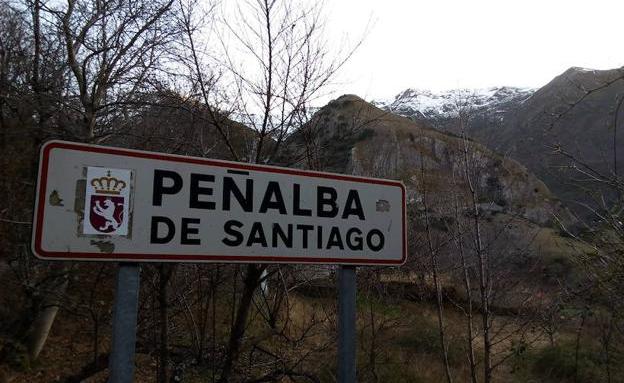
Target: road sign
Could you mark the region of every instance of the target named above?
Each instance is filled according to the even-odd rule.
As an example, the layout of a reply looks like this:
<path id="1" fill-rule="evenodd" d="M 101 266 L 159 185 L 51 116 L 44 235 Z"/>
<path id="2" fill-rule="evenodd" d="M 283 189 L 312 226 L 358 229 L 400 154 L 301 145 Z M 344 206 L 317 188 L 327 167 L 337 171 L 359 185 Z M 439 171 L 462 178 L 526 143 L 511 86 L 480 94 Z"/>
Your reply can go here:
<path id="1" fill-rule="evenodd" d="M 33 251 L 39 258 L 69 260 L 279 263 L 297 263 L 363 265 L 400 265 L 406 260 L 406 223 L 405 186 L 395 181 L 258 165 L 57 141 L 45 143 L 41 152 L 32 245 Z"/>

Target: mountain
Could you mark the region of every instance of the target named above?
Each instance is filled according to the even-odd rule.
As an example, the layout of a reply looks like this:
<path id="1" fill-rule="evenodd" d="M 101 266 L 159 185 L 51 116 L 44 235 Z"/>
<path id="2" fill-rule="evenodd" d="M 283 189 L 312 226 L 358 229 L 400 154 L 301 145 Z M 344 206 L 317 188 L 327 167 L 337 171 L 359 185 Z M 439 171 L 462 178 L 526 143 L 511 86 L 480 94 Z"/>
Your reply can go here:
<path id="1" fill-rule="evenodd" d="M 553 153 L 554 150 L 563 150 L 585 164 L 605 174 L 613 174 L 615 160 L 621 163 L 624 158 L 624 151 L 616 149 L 624 147 L 624 135 L 617 132 L 614 122 L 621 124 L 624 117 L 624 109 L 615 117 L 617 104 L 624 94 L 624 68 L 609 70 L 596 70 L 574 67 L 567 70 L 544 86 L 536 90 L 508 87 L 493 88 L 473 91 L 461 90 L 438 93 L 409 89 L 401 93 L 391 102 L 376 101 L 375 104 L 390 112 L 396 113 L 441 131 L 460 133 L 458 110 L 465 111 L 467 119 L 466 132 L 468 136 L 493 150 L 518 161 L 543 180 L 556 195 L 566 202 L 578 201 L 586 198 L 584 191 L 570 185 L 569 159 Z"/>
<path id="2" fill-rule="evenodd" d="M 476 132 L 475 137 L 494 149 L 506 153 L 518 160 L 545 180 L 558 195 L 565 200 L 575 200 L 582 197 L 576 187 L 570 187 L 569 160 L 553 154 L 557 150 L 564 150 L 586 165 L 602 173 L 609 174 L 614 170 L 614 152 L 620 164 L 624 159 L 624 153 L 616 149 L 624 147 L 624 136 L 615 130 L 614 122 L 622 123 L 624 113 L 614 114 L 617 104 L 624 94 L 624 69 L 598 71 L 579 68 L 570 68 L 537 91 L 533 96 L 506 115 L 504 123 L 498 128 L 491 126 Z"/>
<path id="3" fill-rule="evenodd" d="M 476 113 L 489 115 L 495 118 L 503 115 L 527 99 L 534 93 L 536 89 L 511 87 L 493 87 L 484 89 L 466 90 L 454 90 L 439 92 L 417 89 L 408 89 L 400 93 L 392 100 L 376 100 L 372 102 L 376 106 L 412 119 L 429 121 L 434 122 L 455 117 L 459 108 L 468 108 Z"/>
<path id="4" fill-rule="evenodd" d="M 441 243 L 439 252 L 441 267 L 452 267 L 458 253 L 449 243 L 452 233 L 462 230 L 466 238 L 472 238 L 475 211 L 470 190 L 473 186 L 477 194 L 476 204 L 480 219 L 482 240 L 492 257 L 492 267 L 502 274 L 509 275 L 510 291 L 517 291 L 521 285 L 525 292 L 497 299 L 497 305 L 514 307 L 527 291 L 555 289 L 553 281 L 570 278 L 570 249 L 579 249 L 572 239 L 561 236 L 552 218 L 556 216 L 569 223 L 567 212 L 542 181 L 515 160 L 500 155 L 480 143 L 429 127 L 422 123 L 386 111 L 353 95 L 344 95 L 332 101 L 317 112 L 308 124 L 292 134 L 286 143 L 289 149 L 281 164 L 341 173 L 401 180 L 406 185 L 409 217 L 408 228 L 410 239 L 410 262 L 417 268 L 427 264 L 427 227 L 431 228 L 435 241 Z M 470 183 L 465 172 L 467 161 Z M 511 286 L 512 281 L 524 280 Z"/>
<path id="5" fill-rule="evenodd" d="M 462 176 L 464 149 L 464 142 L 460 137 L 428 127 L 418 122 L 383 110 L 354 95 L 345 95 L 333 101 L 318 111 L 307 125 L 290 138 L 290 158 L 298 160 L 300 166 L 336 172 L 402 180 L 407 185 L 412 203 L 420 198 L 424 177 L 435 186 L 432 192 L 449 194 L 453 188 L 462 193 L 467 189 Z M 484 201 L 488 201 L 488 208 L 519 215 L 540 225 L 546 225 L 552 217 L 553 210 L 558 209 L 558 203 L 545 185 L 518 162 L 501 156 L 475 141 L 466 141 L 467 150 L 478 181 L 477 186 Z"/>

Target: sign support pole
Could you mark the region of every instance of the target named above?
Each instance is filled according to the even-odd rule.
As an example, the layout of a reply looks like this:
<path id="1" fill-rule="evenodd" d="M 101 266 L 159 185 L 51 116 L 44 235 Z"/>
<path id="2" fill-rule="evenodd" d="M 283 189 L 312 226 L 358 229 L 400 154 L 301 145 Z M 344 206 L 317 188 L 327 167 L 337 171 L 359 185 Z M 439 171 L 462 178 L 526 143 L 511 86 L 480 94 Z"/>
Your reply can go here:
<path id="1" fill-rule="evenodd" d="M 109 383 L 129 383 L 133 381 L 134 360 L 136 341 L 136 332 L 140 278 L 140 266 L 135 263 L 119 263 L 117 278 L 113 312 L 112 339 L 112 348 L 109 365 L 110 374 L 109 379 Z"/>
<path id="2" fill-rule="evenodd" d="M 338 283 L 338 383 L 356 383 L 356 266 L 342 266 L 339 268 Z"/>

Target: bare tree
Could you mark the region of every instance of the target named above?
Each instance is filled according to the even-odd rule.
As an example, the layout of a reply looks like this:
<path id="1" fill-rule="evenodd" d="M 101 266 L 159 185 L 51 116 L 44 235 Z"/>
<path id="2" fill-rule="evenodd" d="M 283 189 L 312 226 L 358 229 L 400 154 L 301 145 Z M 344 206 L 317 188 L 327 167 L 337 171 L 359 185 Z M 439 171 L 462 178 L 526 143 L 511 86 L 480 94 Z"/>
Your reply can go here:
<path id="1" fill-rule="evenodd" d="M 491 318 L 490 317 L 490 273 L 488 255 L 484 248 L 482 239 L 480 213 L 477 190 L 471 172 L 473 171 L 469 156 L 469 148 L 466 133 L 466 110 L 461 108 L 459 117 L 463 148 L 463 165 L 465 181 L 468 186 L 472 204 L 474 249 L 478 263 L 478 273 L 480 305 L 482 322 L 483 350 L 484 354 L 484 382 L 489 383 L 492 378 L 492 362 L 491 357 L 492 347 L 490 335 Z"/>
<path id="2" fill-rule="evenodd" d="M 80 117 L 80 131 L 73 134 L 81 140 L 98 142 L 104 140 L 121 127 L 113 125 L 114 121 L 120 122 L 119 117 L 129 114 L 128 105 L 136 105 L 137 99 L 150 83 L 158 67 L 162 65 L 167 46 L 179 32 L 168 23 L 173 10 L 174 0 L 147 3 L 141 2 L 119 2 L 109 1 L 97 2 L 68 0 L 66 4 L 35 2 L 33 13 L 41 18 L 35 19 L 35 26 L 48 33 L 58 33 L 63 43 L 70 81 L 66 89 L 69 94 L 69 107 L 74 108 Z"/>
<path id="3" fill-rule="evenodd" d="M 458 164 L 449 171 L 454 188 L 451 215 L 455 217 L 455 224 L 448 227 L 456 256 L 451 260 L 463 286 L 465 303 L 458 306 L 466 317 L 466 328 L 467 352 L 471 381 L 476 382 L 480 374 L 484 382 L 492 381 L 494 371 L 517 352 L 523 352 L 525 345 L 531 345 L 541 337 L 542 333 L 533 331 L 533 325 L 537 320 L 533 312 L 541 309 L 542 302 L 537 299 L 538 287 L 527 288 L 527 282 L 530 278 L 530 271 L 540 263 L 531 255 L 535 250 L 531 247 L 538 228 L 522 233 L 516 240 L 512 234 L 514 224 L 528 221 L 518 212 L 506 211 L 498 222 L 488 223 L 494 219 L 488 216 L 487 205 L 494 205 L 497 201 L 495 195 L 488 191 L 488 174 L 493 164 L 478 148 L 478 144 L 468 138 L 469 121 L 473 115 L 471 95 L 463 90 L 456 97 L 455 110 L 460 136 L 457 151 Z M 521 272 L 509 266 L 510 262 L 522 262 L 526 270 Z M 521 343 L 523 348 L 509 347 L 512 351 L 500 349 L 503 344 Z M 504 306 L 508 305 L 513 304 L 513 313 L 505 315 Z M 482 347 L 475 347 L 475 340 L 479 334 L 482 340 Z M 482 374 L 477 373 L 478 359 L 482 360 Z M 473 326 L 478 317 L 481 324 L 478 332 Z M 477 287 L 473 288 L 473 278 L 477 280 Z M 482 353 L 482 358 L 476 358 L 476 352 Z"/>
<path id="4" fill-rule="evenodd" d="M 466 305 L 464 312 L 466 319 L 466 339 L 471 382 L 477 383 L 477 367 L 475 357 L 475 350 L 474 343 L 475 339 L 474 324 L 473 297 L 471 273 L 466 259 L 463 230 L 460 220 L 460 211 L 457 193 L 453 191 L 453 210 L 455 222 L 454 233 L 457 251 L 461 268 L 461 278 L 463 282 L 464 292 L 466 296 Z M 458 186 L 455 180 L 455 172 L 452 173 L 454 187 Z"/>
<path id="5" fill-rule="evenodd" d="M 233 159 L 255 163 L 272 163 L 280 153 L 286 137 L 304 122 L 309 104 L 348 58 L 353 50 L 338 58 L 332 58 L 327 47 L 322 25 L 322 8 L 318 5 L 308 5 L 276 0 L 250 1 L 222 10 L 223 16 L 207 15 L 216 18 L 216 25 L 209 31 L 217 36 L 221 49 L 217 51 L 220 58 L 215 60 L 214 53 L 203 44 L 199 20 L 205 20 L 205 13 L 197 20 L 196 2 L 181 2 L 181 17 L 179 21 L 185 31 L 183 46 L 187 54 L 182 60 L 185 64 L 191 91 L 208 111 L 209 123 L 215 126 Z M 239 353 L 253 301 L 260 283 L 267 278 L 267 265 L 247 265 L 241 293 L 237 303 L 226 354 L 220 378 L 221 382 L 229 381 Z M 243 144 L 235 142 L 231 127 L 231 119 L 237 120 L 250 127 L 250 134 L 245 136 Z M 215 8 L 210 4 L 204 11 L 211 13 Z"/>
<path id="6" fill-rule="evenodd" d="M 453 379 L 451 373 L 448 352 L 448 348 L 446 331 L 444 319 L 444 304 L 442 288 L 439 272 L 439 268 L 438 251 L 433 241 L 432 232 L 430 222 L 429 201 L 427 180 L 424 169 L 424 155 L 421 164 L 421 172 L 422 186 L 421 188 L 424 211 L 425 226 L 426 238 L 430 261 L 430 269 L 433 279 L 435 292 L 439 334 L 441 349 L 441 355 L 444 366 L 446 379 L 448 383 L 452 383 Z"/>
<path id="7" fill-rule="evenodd" d="M 0 40 L 0 103 L 2 128 L 3 166 L 6 159 L 27 176 L 27 181 L 15 177 L 12 194 L 20 199 L 13 209 L 19 209 L 19 214 L 31 216 L 30 198 L 37 161 L 36 153 L 42 140 L 51 137 L 63 137 L 94 142 L 102 140 L 114 133 L 137 107 L 135 103 L 151 82 L 165 55 L 164 48 L 175 34 L 175 29 L 167 26 L 166 20 L 172 9 L 173 1 L 159 3 L 98 1 L 70 1 L 63 3 L 34 0 L 3 4 L 1 17 L 3 25 Z M 41 351 L 60 307 L 76 308 L 67 302 L 66 293 L 73 268 L 69 263 L 61 266 L 36 261 L 27 249 L 29 223 L 14 225 L 18 220 L 10 219 L 14 229 L 8 241 L 9 264 L 27 299 L 15 338 L 27 344 L 31 361 L 36 359 Z M 94 354 L 98 354 L 100 315 L 91 305 L 80 305 L 94 321 Z M 2 214 L 15 214 L 1 206 Z M 16 150 L 6 150 L 10 145 Z M 60 199 L 53 203 L 63 204 Z"/>

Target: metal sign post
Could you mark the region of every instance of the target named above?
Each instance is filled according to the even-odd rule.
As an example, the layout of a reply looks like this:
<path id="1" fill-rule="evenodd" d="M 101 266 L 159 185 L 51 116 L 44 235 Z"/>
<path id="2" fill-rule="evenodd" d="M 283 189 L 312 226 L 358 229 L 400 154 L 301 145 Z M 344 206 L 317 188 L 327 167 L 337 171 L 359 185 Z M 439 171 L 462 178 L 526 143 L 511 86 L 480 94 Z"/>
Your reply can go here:
<path id="1" fill-rule="evenodd" d="M 356 383 L 356 266 L 341 266 L 339 270 L 338 283 L 338 292 L 339 296 L 338 301 L 338 382 L 343 383 Z"/>
<path id="2" fill-rule="evenodd" d="M 138 301 L 140 282 L 140 266 L 135 263 L 120 263 L 118 271 L 115 296 L 114 301 L 113 318 L 112 347 L 109 364 L 110 375 L 109 380 L 110 383 L 124 383 L 133 381 L 134 359 L 136 340 L 136 332 L 138 305 Z"/>

